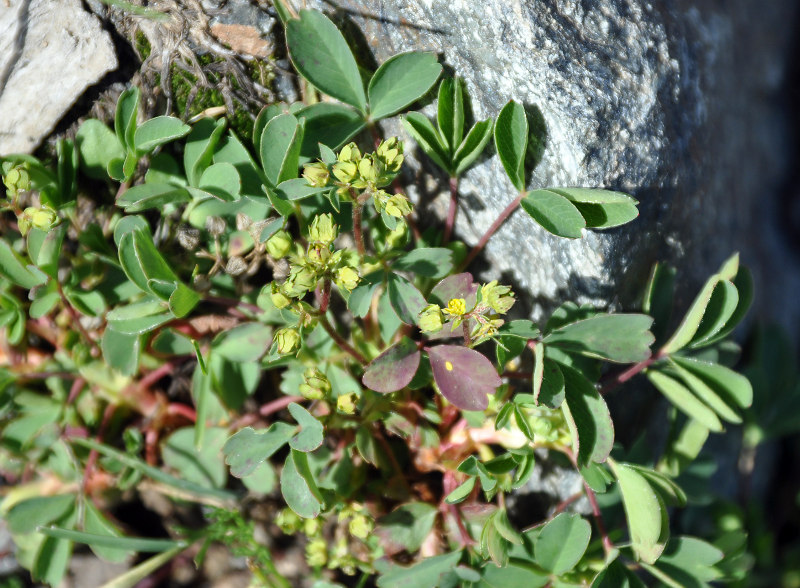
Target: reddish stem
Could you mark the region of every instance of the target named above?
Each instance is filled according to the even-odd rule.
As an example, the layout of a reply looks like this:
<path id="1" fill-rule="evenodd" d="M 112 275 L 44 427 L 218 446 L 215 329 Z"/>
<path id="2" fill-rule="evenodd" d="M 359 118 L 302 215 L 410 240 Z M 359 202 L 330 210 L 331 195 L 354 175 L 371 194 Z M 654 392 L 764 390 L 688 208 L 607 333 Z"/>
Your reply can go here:
<path id="1" fill-rule="evenodd" d="M 138 387 L 141 390 L 148 390 L 157 382 L 164 377 L 170 374 L 174 371 L 175 367 L 173 363 L 167 362 L 150 372 L 139 380 Z"/>
<path id="2" fill-rule="evenodd" d="M 362 228 L 362 210 L 363 206 L 357 198 L 353 198 L 353 202 L 352 219 L 354 239 L 356 243 L 358 253 L 362 256 L 366 254 L 364 239 Z"/>
<path id="3" fill-rule="evenodd" d="M 363 355 L 356 350 L 339 335 L 323 314 L 319 318 L 320 323 L 329 335 L 337 344 L 342 349 L 350 355 L 363 366 L 366 366 L 369 362 Z"/>
<path id="4" fill-rule="evenodd" d="M 317 296 L 319 303 L 319 309 L 321 313 L 325 313 L 327 310 L 329 305 L 331 290 L 331 282 L 330 278 L 325 278 L 323 284 L 322 289 L 317 291 Z"/>
<path id="5" fill-rule="evenodd" d="M 450 197 L 450 201 L 448 213 L 445 226 L 442 245 L 446 245 L 450 240 L 454 226 L 457 211 L 458 195 L 458 177 L 452 177 L 449 179 Z"/>
<path id="6" fill-rule="evenodd" d="M 601 395 L 609 392 L 632 378 L 644 370 L 655 362 L 668 355 L 661 350 L 654 355 L 630 367 L 614 376 L 607 381 L 603 383 L 599 391 Z"/>
<path id="7" fill-rule="evenodd" d="M 287 407 L 289 404 L 303 402 L 305 398 L 298 396 L 284 396 L 265 404 L 259 408 L 259 414 L 265 417 L 280 411 Z"/>
<path id="8" fill-rule="evenodd" d="M 85 494 L 88 482 L 95 464 L 98 457 L 98 453 L 96 450 L 92 449 L 89 454 L 83 476 L 81 487 L 82 494 Z M 114 404 L 108 404 L 105 409 L 102 420 L 100 424 L 96 438 L 97 443 L 103 443 L 103 438 L 109 422 L 116 408 Z"/>
<path id="9" fill-rule="evenodd" d="M 73 381 L 68 397 L 67 401 L 67 405 L 72 404 L 78 396 L 82 390 L 86 383 L 86 382 L 83 378 L 79 376 Z"/>
<path id="10" fill-rule="evenodd" d="M 204 301 L 216 304 L 230 308 L 240 307 L 254 314 L 260 314 L 263 310 L 256 305 L 236 299 L 213 296 L 205 296 Z"/>
<path id="11" fill-rule="evenodd" d="M 518 207 L 521 201 L 524 197 L 526 193 L 523 191 L 504 209 L 481 238 L 476 246 L 472 249 L 467 257 L 460 267 L 458 271 L 463 271 L 484 248 L 487 242 L 507 219 Z"/>
<path id="12" fill-rule="evenodd" d="M 197 415 L 195 409 L 186 405 L 179 403 L 169 403 L 166 408 L 166 413 L 169 415 L 174 415 L 181 416 L 194 423 L 197 419 Z"/>
<path id="13" fill-rule="evenodd" d="M 60 282 L 56 281 L 57 290 L 64 306 L 72 319 L 76 327 L 84 339 L 89 343 L 91 350 L 90 352 L 92 357 L 100 357 L 101 352 L 96 343 L 83 326 L 80 321 L 81 316 L 69 301 L 64 292 Z"/>

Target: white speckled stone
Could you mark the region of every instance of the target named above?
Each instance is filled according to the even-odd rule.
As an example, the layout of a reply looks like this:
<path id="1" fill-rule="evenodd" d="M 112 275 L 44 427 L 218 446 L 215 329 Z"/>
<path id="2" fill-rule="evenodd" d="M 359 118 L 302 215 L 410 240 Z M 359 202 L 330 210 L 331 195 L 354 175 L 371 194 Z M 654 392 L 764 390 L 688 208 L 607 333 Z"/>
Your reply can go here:
<path id="1" fill-rule="evenodd" d="M 102 30 L 99 20 L 82 9 L 80 0 L 0 0 L 0 155 L 18 152 L 29 153 L 34 150 L 87 87 L 97 82 L 108 72 L 117 68 L 117 58 L 109 35 Z"/>

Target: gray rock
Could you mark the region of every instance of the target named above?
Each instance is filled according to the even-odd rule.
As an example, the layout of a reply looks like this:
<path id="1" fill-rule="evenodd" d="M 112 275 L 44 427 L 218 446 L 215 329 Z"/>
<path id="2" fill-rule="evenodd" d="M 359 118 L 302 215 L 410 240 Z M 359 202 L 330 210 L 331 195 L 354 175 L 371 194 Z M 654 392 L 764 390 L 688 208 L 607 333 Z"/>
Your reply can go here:
<path id="1" fill-rule="evenodd" d="M 625 227 L 604 233 L 587 232 L 584 239 L 572 242 L 549 235 L 520 211 L 509 220 L 486 250 L 493 274 L 502 273 L 535 296 L 531 311 L 536 318 L 547 314 L 555 301 L 571 298 L 600 304 L 630 303 L 637 295 L 654 260 L 664 260 L 679 266 L 682 283 L 682 304 L 687 305 L 699 285 L 732 251 L 741 250 L 744 262 L 754 267 L 761 307 L 786 319 L 800 317 L 800 307 L 792 297 L 800 283 L 797 259 L 792 256 L 779 226 L 778 197 L 788 167 L 789 141 L 785 109 L 777 100 L 787 65 L 792 32 L 784 23 L 792 22 L 798 7 L 787 1 L 764 5 L 741 0 L 720 4 L 676 0 L 551 0 L 545 1 L 387 0 L 366 4 L 357 0 L 307 2 L 343 21 L 353 21 L 379 62 L 401 50 L 433 50 L 467 82 L 476 120 L 495 115 L 510 98 L 539 109 L 546 133 L 542 158 L 529 180 L 530 188 L 552 185 L 606 187 L 630 192 L 641 201 L 639 220 Z M 458 234 L 473 244 L 515 194 L 496 157 L 491 157 L 468 171 L 461 184 L 462 206 L 457 223 Z M 444 215 L 444 196 L 433 207 Z"/>
<path id="2" fill-rule="evenodd" d="M 0 154 L 19 152 L 28 153 L 34 150 L 86 88 L 117 67 L 117 58 L 110 38 L 96 18 L 83 10 L 80 0 L 2 0 L 0 4 Z"/>

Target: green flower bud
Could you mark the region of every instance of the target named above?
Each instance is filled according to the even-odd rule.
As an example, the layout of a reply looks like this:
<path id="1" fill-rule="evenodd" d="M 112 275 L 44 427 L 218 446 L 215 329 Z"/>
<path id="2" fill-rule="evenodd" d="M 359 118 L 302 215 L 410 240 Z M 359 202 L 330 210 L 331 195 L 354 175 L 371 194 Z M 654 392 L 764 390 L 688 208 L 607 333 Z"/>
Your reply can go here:
<path id="1" fill-rule="evenodd" d="M 429 304 L 419 313 L 418 320 L 418 324 L 421 330 L 426 333 L 434 333 L 439 331 L 442 329 L 444 321 L 444 317 L 440 307 L 436 304 Z"/>
<path id="2" fill-rule="evenodd" d="M 357 163 L 362 157 L 361 153 L 357 145 L 353 141 L 343 147 L 340 151 L 337 159 L 340 162 L 348 162 Z"/>
<path id="3" fill-rule="evenodd" d="M 314 269 L 305 265 L 291 265 L 289 276 L 283 286 L 283 293 L 292 298 L 298 298 L 316 287 L 318 281 L 318 277 Z"/>
<path id="4" fill-rule="evenodd" d="M 323 267 L 327 264 L 331 257 L 331 252 L 329 246 L 324 244 L 313 244 L 308 247 L 306 258 L 308 263 L 316 267 Z"/>
<path id="5" fill-rule="evenodd" d="M 366 156 L 358 163 L 358 171 L 363 181 L 368 184 L 375 184 L 379 177 L 379 172 L 371 156 Z"/>
<path id="6" fill-rule="evenodd" d="M 504 325 L 504 320 L 498 318 L 496 319 L 484 319 L 482 323 L 480 323 L 471 335 L 474 340 L 481 339 L 485 337 L 490 337 L 496 335 L 500 326 Z"/>
<path id="7" fill-rule="evenodd" d="M 299 530 L 303 520 L 293 511 L 289 508 L 285 508 L 279 512 L 274 522 L 281 528 L 281 530 L 285 533 L 290 535 L 295 533 Z"/>
<path id="8" fill-rule="evenodd" d="M 299 348 L 301 336 L 299 332 L 293 328 L 284 328 L 277 330 L 274 336 L 274 340 L 277 344 L 277 349 L 278 353 L 284 355 L 292 352 Z"/>
<path id="9" fill-rule="evenodd" d="M 309 229 L 309 240 L 313 242 L 329 244 L 335 240 L 338 234 L 338 227 L 334 222 L 331 213 L 315 216 Z"/>
<path id="10" fill-rule="evenodd" d="M 317 535 L 321 531 L 322 527 L 321 522 L 317 519 L 305 519 L 303 522 L 303 530 L 306 536 L 312 536 Z"/>
<path id="11" fill-rule="evenodd" d="M 412 206 L 409 200 L 404 196 L 399 194 L 395 194 L 388 199 L 385 204 L 385 210 L 388 215 L 398 218 L 402 218 L 412 212 Z"/>
<path id="12" fill-rule="evenodd" d="M 382 142 L 379 146 L 376 152 L 377 157 L 381 163 L 385 171 L 393 174 L 399 171 L 404 159 L 403 152 L 403 143 L 398 140 L 396 136 Z"/>
<path id="13" fill-rule="evenodd" d="M 358 168 L 356 163 L 350 162 L 336 162 L 332 168 L 332 173 L 341 183 L 348 184 L 352 182 L 358 178 Z"/>
<path id="14" fill-rule="evenodd" d="M 269 255 L 274 259 L 281 259 L 289 253 L 293 242 L 291 237 L 285 230 L 279 230 L 268 239 L 266 243 L 266 248 Z"/>
<path id="15" fill-rule="evenodd" d="M 496 313 L 505 314 L 512 307 L 515 302 L 514 294 L 509 286 L 499 286 L 496 280 L 481 286 L 481 297 L 482 303 L 493 309 Z"/>
<path id="16" fill-rule="evenodd" d="M 348 528 L 351 535 L 362 540 L 366 539 L 372 531 L 373 527 L 372 521 L 365 515 L 360 514 L 355 516 L 349 521 Z"/>
<path id="17" fill-rule="evenodd" d="M 270 286 L 270 297 L 273 304 L 277 309 L 282 309 L 288 307 L 291 303 L 291 298 L 286 295 L 283 291 L 282 287 L 273 281 Z"/>
<path id="18" fill-rule="evenodd" d="M 8 196 L 11 198 L 15 197 L 18 192 L 27 191 L 30 189 L 30 176 L 25 164 L 20 164 L 13 167 L 7 171 L 3 178 L 3 182 L 8 190 Z"/>
<path id="19" fill-rule="evenodd" d="M 302 396 L 311 400 L 318 400 L 322 399 L 330 392 L 331 388 L 330 382 L 324 374 L 315 368 L 307 368 L 303 375 L 304 379 L 303 383 L 299 385 L 299 391 Z"/>
<path id="20" fill-rule="evenodd" d="M 324 187 L 329 183 L 330 175 L 327 165 L 321 162 L 307 163 L 304 166 L 303 176 L 311 187 Z"/>
<path id="21" fill-rule="evenodd" d="M 348 394 L 340 395 L 337 399 L 336 407 L 338 412 L 345 414 L 354 414 L 356 410 L 356 406 L 357 398 L 353 392 Z"/>
<path id="22" fill-rule="evenodd" d="M 306 544 L 306 560 L 309 566 L 316 568 L 324 566 L 328 560 L 327 547 L 325 540 L 321 539 L 315 539 Z"/>
<path id="23" fill-rule="evenodd" d="M 58 215 L 54 210 L 47 207 L 38 208 L 34 207 L 27 207 L 18 218 L 18 228 L 24 236 L 32 228 L 37 228 L 43 231 L 47 231 L 55 225 L 58 221 Z"/>
<path id="24" fill-rule="evenodd" d="M 338 288 L 348 291 L 351 291 L 358 285 L 360 278 L 357 271 L 351 267 L 345 266 L 337 270 L 335 276 L 335 282 Z"/>

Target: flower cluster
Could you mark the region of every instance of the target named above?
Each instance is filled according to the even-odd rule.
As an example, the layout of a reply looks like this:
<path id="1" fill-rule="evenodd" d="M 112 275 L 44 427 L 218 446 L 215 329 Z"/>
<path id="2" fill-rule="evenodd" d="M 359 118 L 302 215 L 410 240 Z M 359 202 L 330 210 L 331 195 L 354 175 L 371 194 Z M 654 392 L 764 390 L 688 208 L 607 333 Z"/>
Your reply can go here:
<path id="1" fill-rule="evenodd" d="M 350 143 L 342 148 L 335 162 L 330 165 L 320 161 L 304 165 L 303 176 L 311 187 L 336 186 L 340 195 L 346 198 L 356 198 L 352 191 L 362 191 L 366 196 L 364 201 L 371 196 L 376 212 L 400 219 L 412 212 L 412 206 L 407 197 L 399 194 L 391 194 L 382 189 L 390 184 L 397 175 L 404 159 L 402 142 L 395 137 L 380 143 L 376 151 L 363 155 L 355 143 Z"/>
<path id="2" fill-rule="evenodd" d="M 493 281 L 479 288 L 476 302 L 473 308 L 468 309 L 466 298 L 452 298 L 444 308 L 436 304 L 430 304 L 423 308 L 418 315 L 418 324 L 421 330 L 426 333 L 435 333 L 440 331 L 447 323 L 452 331 L 471 318 L 474 322 L 470 334 L 470 339 L 475 342 L 479 342 L 495 335 L 504 322 L 500 315 L 507 313 L 516 301 L 513 293 L 510 287 L 498 285 L 498 281 Z"/>

